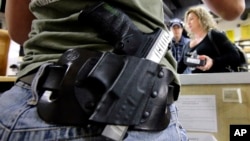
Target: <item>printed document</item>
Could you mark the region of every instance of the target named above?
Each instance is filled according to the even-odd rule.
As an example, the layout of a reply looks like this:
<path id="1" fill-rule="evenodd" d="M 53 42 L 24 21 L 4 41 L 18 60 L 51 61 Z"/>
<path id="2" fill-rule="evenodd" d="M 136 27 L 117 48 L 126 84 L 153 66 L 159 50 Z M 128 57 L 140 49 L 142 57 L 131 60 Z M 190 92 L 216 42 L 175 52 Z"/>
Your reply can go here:
<path id="1" fill-rule="evenodd" d="M 184 94 L 180 95 L 176 103 L 177 106 L 179 110 L 179 120 L 183 126 L 187 131 L 196 131 L 201 132 L 199 131 L 210 132 L 217 132 L 217 123 L 216 104 L 215 95 L 186 95 L 182 95 Z"/>

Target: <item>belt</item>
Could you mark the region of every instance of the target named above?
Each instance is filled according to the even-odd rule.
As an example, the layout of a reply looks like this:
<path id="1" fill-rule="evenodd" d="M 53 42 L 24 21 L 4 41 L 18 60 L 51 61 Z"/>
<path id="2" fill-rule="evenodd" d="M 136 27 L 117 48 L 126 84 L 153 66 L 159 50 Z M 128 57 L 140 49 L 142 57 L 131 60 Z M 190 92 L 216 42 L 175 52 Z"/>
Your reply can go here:
<path id="1" fill-rule="evenodd" d="M 18 79 L 18 81 L 21 81 L 29 85 L 31 85 L 32 82 L 36 74 L 36 70 L 35 72 L 33 72 Z"/>
<path id="2" fill-rule="evenodd" d="M 169 90 L 172 91 L 168 96 L 167 103 L 169 105 L 173 103 L 174 101 L 178 99 L 178 96 L 173 95 L 176 93 L 178 93 L 179 89 L 177 90 L 175 89 L 177 88 L 171 85 L 173 87 L 169 87 Z M 35 71 L 18 79 L 18 81 L 21 81 L 29 85 L 31 85 L 33 80 L 35 76 L 37 71 Z M 178 92 L 173 92 L 173 91 L 177 91 Z"/>

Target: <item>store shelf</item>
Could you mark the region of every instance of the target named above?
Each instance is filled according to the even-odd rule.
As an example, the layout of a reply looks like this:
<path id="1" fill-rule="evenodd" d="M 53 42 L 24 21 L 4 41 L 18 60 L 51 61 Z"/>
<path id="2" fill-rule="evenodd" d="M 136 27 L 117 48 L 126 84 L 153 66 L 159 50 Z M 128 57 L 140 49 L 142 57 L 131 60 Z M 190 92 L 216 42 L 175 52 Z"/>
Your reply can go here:
<path id="1" fill-rule="evenodd" d="M 250 53 L 250 46 L 245 46 L 243 49 L 245 53 Z"/>
<path id="2" fill-rule="evenodd" d="M 245 39 L 243 40 L 235 41 L 236 44 L 242 47 L 243 51 L 246 53 L 248 60 L 248 68 L 250 71 L 250 39 Z"/>

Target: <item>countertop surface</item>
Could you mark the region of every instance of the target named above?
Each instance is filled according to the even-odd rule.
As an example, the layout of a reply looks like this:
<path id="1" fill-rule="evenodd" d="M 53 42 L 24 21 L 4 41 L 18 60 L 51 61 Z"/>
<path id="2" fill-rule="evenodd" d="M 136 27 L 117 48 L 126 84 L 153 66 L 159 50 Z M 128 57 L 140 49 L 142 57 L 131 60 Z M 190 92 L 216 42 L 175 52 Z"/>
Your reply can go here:
<path id="1" fill-rule="evenodd" d="M 205 84 L 250 84 L 250 72 L 237 72 L 233 73 L 214 73 L 190 74 L 181 74 L 180 76 L 180 80 L 182 85 Z"/>
<path id="2" fill-rule="evenodd" d="M 16 78 L 15 76 L 0 76 L 0 82 L 15 82 Z"/>

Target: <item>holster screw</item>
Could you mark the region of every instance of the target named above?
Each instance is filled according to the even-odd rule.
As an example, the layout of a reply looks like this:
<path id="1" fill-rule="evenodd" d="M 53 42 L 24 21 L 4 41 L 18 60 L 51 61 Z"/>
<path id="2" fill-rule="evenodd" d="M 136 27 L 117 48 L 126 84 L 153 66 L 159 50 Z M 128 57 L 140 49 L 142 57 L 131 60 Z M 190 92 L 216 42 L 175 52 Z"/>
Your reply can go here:
<path id="1" fill-rule="evenodd" d="M 164 76 L 164 72 L 162 71 L 160 71 L 158 75 L 159 78 L 162 78 Z"/>
<path id="2" fill-rule="evenodd" d="M 144 111 L 143 118 L 145 118 L 149 117 L 150 113 L 146 111 L 145 113 Z"/>
<path id="3" fill-rule="evenodd" d="M 158 92 L 157 91 L 153 91 L 153 93 L 151 95 L 152 98 L 154 98 L 158 96 Z"/>

